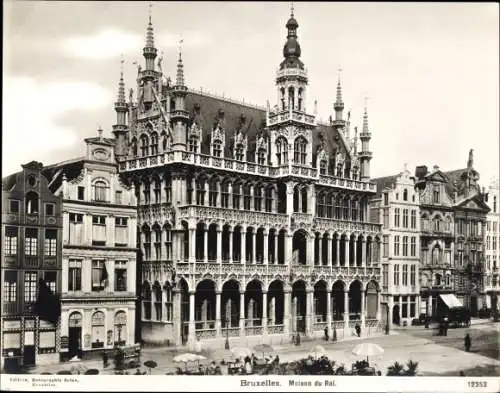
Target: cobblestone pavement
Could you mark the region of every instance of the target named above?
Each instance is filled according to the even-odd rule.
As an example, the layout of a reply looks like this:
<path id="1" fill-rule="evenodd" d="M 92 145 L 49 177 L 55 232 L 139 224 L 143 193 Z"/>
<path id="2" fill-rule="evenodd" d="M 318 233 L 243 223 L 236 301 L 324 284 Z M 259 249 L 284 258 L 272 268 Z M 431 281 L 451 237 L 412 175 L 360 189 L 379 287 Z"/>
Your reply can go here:
<path id="1" fill-rule="evenodd" d="M 447 337 L 437 336 L 435 329 L 426 329 L 422 327 L 416 327 L 392 330 L 390 336 L 382 335 L 376 337 L 360 338 L 354 337 L 334 343 L 321 340 L 305 341 L 299 346 L 288 344 L 275 346 L 275 351 L 283 362 L 293 361 L 305 357 L 313 347 L 319 344 L 323 346 L 329 358 L 339 364 L 345 364 L 349 369 L 353 362 L 362 359 L 352 354 L 352 350 L 356 344 L 363 342 L 372 342 L 381 346 L 385 351 L 383 355 L 370 359 L 370 363 L 385 374 L 388 366 L 395 362 L 406 363 L 409 359 L 419 362 L 418 370 L 420 375 L 458 375 L 459 371 L 469 369 L 473 367 L 481 368 L 496 375 L 500 374 L 499 340 L 500 324 L 488 324 L 474 325 L 469 328 L 450 329 Z M 171 361 L 177 354 L 189 351 L 182 349 L 156 347 L 142 349 L 141 361 L 153 360 L 158 364 L 157 368 L 149 370 L 142 366 L 140 370 L 159 375 L 174 372 L 178 366 L 184 368 L 184 364 L 178 365 Z M 35 372 L 50 372 L 54 373 L 61 370 L 68 370 L 78 365 L 88 368 L 98 368 L 102 374 L 114 374 L 112 368 L 102 369 L 102 361 L 84 361 L 86 362 L 68 363 L 38 367 Z M 207 362 L 214 360 L 218 362 L 227 356 L 227 352 L 222 349 L 203 350 L 202 354 L 207 357 Z M 464 351 L 463 340 L 465 333 L 469 333 L 472 339 L 472 349 L 470 353 Z M 136 371 L 132 369 L 128 371 L 132 374 Z"/>

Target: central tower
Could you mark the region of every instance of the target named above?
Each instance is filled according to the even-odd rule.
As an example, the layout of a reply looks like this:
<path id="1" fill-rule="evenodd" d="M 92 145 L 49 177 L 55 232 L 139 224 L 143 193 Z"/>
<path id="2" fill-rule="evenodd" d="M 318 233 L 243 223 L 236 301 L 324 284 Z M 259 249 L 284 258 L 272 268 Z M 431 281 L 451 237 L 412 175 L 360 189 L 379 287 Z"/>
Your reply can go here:
<path id="1" fill-rule="evenodd" d="M 307 72 L 301 59 L 301 48 L 297 36 L 298 23 L 294 16 L 292 8 L 291 16 L 286 24 L 287 32 L 286 42 L 283 48 L 284 59 L 280 64 L 276 74 L 277 103 L 271 111 L 268 105 L 267 122 L 271 138 L 271 165 L 276 166 L 288 165 L 291 161 L 295 164 L 306 166 L 312 166 L 312 129 L 316 127 L 315 116 L 307 114 L 305 103 L 308 81 Z"/>

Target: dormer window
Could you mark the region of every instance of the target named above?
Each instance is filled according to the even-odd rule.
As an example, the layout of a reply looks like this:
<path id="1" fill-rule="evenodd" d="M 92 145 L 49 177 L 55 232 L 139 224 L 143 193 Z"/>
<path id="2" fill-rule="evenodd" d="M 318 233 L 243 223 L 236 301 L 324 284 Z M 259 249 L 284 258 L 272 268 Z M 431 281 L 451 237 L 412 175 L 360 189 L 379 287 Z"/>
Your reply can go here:
<path id="1" fill-rule="evenodd" d="M 242 145 L 240 144 L 238 144 L 235 149 L 235 159 L 238 161 L 243 161 L 244 159 L 244 150 Z"/>
<path id="2" fill-rule="evenodd" d="M 156 133 L 152 133 L 154 134 L 151 134 L 151 154 L 154 155 L 158 154 L 158 136 Z"/>
<path id="3" fill-rule="evenodd" d="M 105 182 L 103 181 L 96 181 L 94 184 L 94 200 L 97 201 L 101 201 L 103 202 L 107 200 L 106 192 L 107 190 L 107 186 Z"/>
<path id="4" fill-rule="evenodd" d="M 222 144 L 221 142 L 217 140 L 218 141 L 214 141 L 213 146 L 213 156 L 217 157 L 221 157 L 222 155 Z"/>
<path id="5" fill-rule="evenodd" d="M 149 142 L 148 138 L 146 135 L 142 135 L 140 140 L 141 142 L 141 155 L 144 157 L 149 155 L 149 145 L 148 147 Z"/>
<path id="6" fill-rule="evenodd" d="M 193 136 L 191 136 L 189 140 L 189 147 L 188 147 L 190 152 L 197 153 L 198 151 L 198 141 L 197 137 Z"/>
<path id="7" fill-rule="evenodd" d="M 258 150 L 257 157 L 257 161 L 259 165 L 265 165 L 266 161 L 266 151 L 262 148 Z"/>
<path id="8" fill-rule="evenodd" d="M 39 202 L 38 195 L 34 192 L 28 192 L 26 195 L 26 213 L 29 214 L 38 214 L 39 208 Z"/>
<path id="9" fill-rule="evenodd" d="M 288 144 L 285 138 L 281 137 L 279 138 L 278 138 L 276 142 L 277 153 L 277 162 L 278 166 L 283 165 L 288 163 Z"/>
<path id="10" fill-rule="evenodd" d="M 433 203 L 440 203 L 440 192 L 438 187 L 435 187 L 433 191 Z"/>
<path id="11" fill-rule="evenodd" d="M 323 159 L 323 160 L 320 161 L 320 174 L 322 175 L 326 175 L 327 173 L 327 161 Z"/>

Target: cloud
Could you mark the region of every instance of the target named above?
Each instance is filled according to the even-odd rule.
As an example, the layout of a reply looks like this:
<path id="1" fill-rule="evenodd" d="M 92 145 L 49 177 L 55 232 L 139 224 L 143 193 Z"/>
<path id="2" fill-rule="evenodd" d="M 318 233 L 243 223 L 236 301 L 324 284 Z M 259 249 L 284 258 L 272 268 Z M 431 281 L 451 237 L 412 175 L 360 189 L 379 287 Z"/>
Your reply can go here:
<path id="1" fill-rule="evenodd" d="M 179 42 L 182 38 L 183 42 L 183 47 L 196 47 L 206 45 L 210 42 L 210 38 L 206 32 L 191 31 L 183 34 L 175 34 L 168 32 L 158 33 L 156 39 L 158 48 L 164 48 L 178 47 Z"/>
<path id="2" fill-rule="evenodd" d="M 61 47 L 66 56 L 98 60 L 109 58 L 117 57 L 121 54 L 125 54 L 135 52 L 144 45 L 144 40 L 140 35 L 124 31 L 114 28 L 107 28 L 99 31 L 95 34 L 87 36 L 76 36 L 65 39 L 62 43 Z"/>
<path id="3" fill-rule="evenodd" d="M 50 152 L 67 149 L 79 142 L 76 126 L 62 125 L 58 123 L 59 118 L 71 111 L 92 111 L 107 105 L 112 101 L 112 94 L 95 84 L 81 81 L 37 82 L 34 78 L 24 77 L 7 77 L 3 80 L 4 96 L 9 98 L 4 101 L 3 116 L 3 172 L 8 173 L 19 170 L 19 165 L 25 162 L 27 157 L 31 159 L 38 159 L 42 153 L 45 157 Z"/>

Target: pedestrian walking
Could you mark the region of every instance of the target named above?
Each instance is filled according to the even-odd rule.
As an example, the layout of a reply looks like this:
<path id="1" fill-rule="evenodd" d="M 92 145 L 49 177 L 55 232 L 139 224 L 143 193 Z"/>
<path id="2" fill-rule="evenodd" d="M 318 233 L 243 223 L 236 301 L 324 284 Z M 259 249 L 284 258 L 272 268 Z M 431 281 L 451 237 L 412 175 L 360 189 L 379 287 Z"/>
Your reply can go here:
<path id="1" fill-rule="evenodd" d="M 329 341 L 328 327 L 326 326 L 324 329 L 324 331 L 325 341 Z"/>
<path id="2" fill-rule="evenodd" d="M 467 352 L 471 351 L 470 350 L 471 344 L 471 338 L 469 334 L 467 333 L 464 339 L 464 345 Z"/>
<path id="3" fill-rule="evenodd" d="M 355 326 L 355 330 L 358 337 L 360 337 L 361 333 L 361 328 L 359 324 L 356 324 Z"/>
<path id="4" fill-rule="evenodd" d="M 300 345 L 301 337 L 300 339 L 300 334 L 301 333 L 297 332 L 296 339 L 296 345 L 298 346 Z"/>
<path id="5" fill-rule="evenodd" d="M 109 360 L 108 356 L 106 352 L 103 352 L 102 355 L 103 364 L 103 368 L 107 368 L 109 364 Z"/>

